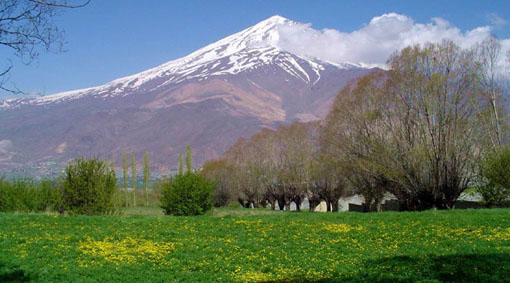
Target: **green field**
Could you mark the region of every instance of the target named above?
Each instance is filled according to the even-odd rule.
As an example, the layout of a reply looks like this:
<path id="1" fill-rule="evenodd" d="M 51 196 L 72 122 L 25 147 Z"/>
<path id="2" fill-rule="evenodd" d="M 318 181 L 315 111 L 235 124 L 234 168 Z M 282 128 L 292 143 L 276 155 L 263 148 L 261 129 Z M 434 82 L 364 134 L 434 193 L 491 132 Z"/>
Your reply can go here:
<path id="1" fill-rule="evenodd" d="M 31 214 L 0 214 L 0 281 L 73 282 L 99 281 L 103 282 L 230 281 L 292 281 L 349 282 L 353 281 L 394 282 L 427 281 L 510 282 L 510 213 L 509 209 L 360 214 L 354 213 L 299 213 L 258 210 L 222 209 L 205 216 L 195 217 L 173 217 L 158 215 L 161 211 L 147 208 L 126 212 L 126 216 L 83 216 Z"/>

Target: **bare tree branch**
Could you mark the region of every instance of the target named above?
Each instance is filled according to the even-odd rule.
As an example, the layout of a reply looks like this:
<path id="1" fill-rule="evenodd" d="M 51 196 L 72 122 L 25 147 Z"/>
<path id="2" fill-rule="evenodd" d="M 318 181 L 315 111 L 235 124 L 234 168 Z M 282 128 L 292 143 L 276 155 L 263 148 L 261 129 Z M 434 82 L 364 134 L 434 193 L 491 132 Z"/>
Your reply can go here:
<path id="1" fill-rule="evenodd" d="M 80 0 L 80 3 L 73 5 L 67 0 L 53 0 L 49 1 L 39 0 L 0 0 L 0 47 L 2 46 L 13 51 L 13 56 L 18 57 L 23 64 L 29 64 L 38 58 L 41 50 L 48 52 L 63 52 L 64 38 L 64 32 L 57 25 L 54 21 L 54 17 L 58 15 L 63 9 L 71 9 L 83 7 L 89 4 L 91 0 Z M 0 89 L 12 93 L 18 94 L 24 92 L 16 88 L 12 89 L 4 86 L 8 80 L 7 75 L 13 68 L 11 62 L 9 67 L 0 73 Z"/>
<path id="2" fill-rule="evenodd" d="M 70 5 L 66 3 L 68 1 L 64 1 L 64 3 L 59 3 L 56 1 L 52 2 L 46 1 L 32 0 L 28 0 L 31 2 L 36 3 L 41 5 L 45 5 L 54 7 L 69 8 L 80 8 L 85 6 L 89 4 L 91 0 L 87 0 L 87 1 L 81 4 L 75 5 Z"/>

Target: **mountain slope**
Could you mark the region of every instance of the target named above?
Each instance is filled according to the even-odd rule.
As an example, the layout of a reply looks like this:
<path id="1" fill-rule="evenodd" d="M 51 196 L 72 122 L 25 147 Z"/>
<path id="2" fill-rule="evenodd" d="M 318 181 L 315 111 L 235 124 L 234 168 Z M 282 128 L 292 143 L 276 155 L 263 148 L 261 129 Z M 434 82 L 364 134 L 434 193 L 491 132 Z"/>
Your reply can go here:
<path id="1" fill-rule="evenodd" d="M 351 64 L 333 64 L 314 59 L 297 56 L 277 47 L 279 27 L 296 23 L 278 16 L 274 16 L 253 26 L 200 49 L 183 58 L 177 59 L 140 73 L 115 80 L 102 86 L 60 93 L 36 98 L 0 101 L 0 120 L 4 126 L 0 130 L 0 168 L 6 169 L 20 168 L 47 171 L 49 166 L 60 167 L 73 157 L 88 156 L 115 157 L 118 161 L 123 150 L 134 153 L 140 159 L 144 151 L 148 151 L 154 170 L 164 172 L 175 167 L 178 153 L 188 144 L 192 146 L 197 165 L 209 158 L 217 157 L 240 136 L 248 137 L 263 127 L 273 127 L 296 120 L 307 121 L 324 117 L 334 96 L 349 80 L 363 75 L 371 71 Z"/>

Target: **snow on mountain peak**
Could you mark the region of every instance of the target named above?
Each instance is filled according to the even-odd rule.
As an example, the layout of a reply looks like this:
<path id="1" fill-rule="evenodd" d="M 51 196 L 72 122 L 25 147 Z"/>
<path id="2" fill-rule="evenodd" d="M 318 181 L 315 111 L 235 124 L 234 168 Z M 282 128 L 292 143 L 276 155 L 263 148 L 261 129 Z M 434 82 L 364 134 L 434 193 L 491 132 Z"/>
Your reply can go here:
<path id="1" fill-rule="evenodd" d="M 304 81 L 315 83 L 321 78 L 319 73 L 323 68 L 322 64 L 332 64 L 295 56 L 307 62 L 318 78 L 312 82 L 310 77 L 290 54 L 277 46 L 280 38 L 279 28 L 296 25 L 298 23 L 280 16 L 275 15 L 252 26 L 206 46 L 184 57 L 168 62 L 156 67 L 139 73 L 114 80 L 101 86 L 71 91 L 20 101 L 0 103 L 0 108 L 22 104 L 44 104 L 92 95 L 101 97 L 121 95 L 127 95 L 135 91 L 153 79 L 160 79 L 164 81 L 158 87 L 173 83 L 177 83 L 194 78 L 205 78 L 216 75 L 235 74 L 265 64 L 276 64 L 290 74 Z M 338 68 L 345 68 L 345 66 L 333 65 Z"/>
<path id="2" fill-rule="evenodd" d="M 292 22 L 292 21 L 286 18 L 279 15 L 274 15 L 260 22 L 259 23 L 259 24 L 264 23 L 276 23 L 281 24 L 287 22 Z"/>

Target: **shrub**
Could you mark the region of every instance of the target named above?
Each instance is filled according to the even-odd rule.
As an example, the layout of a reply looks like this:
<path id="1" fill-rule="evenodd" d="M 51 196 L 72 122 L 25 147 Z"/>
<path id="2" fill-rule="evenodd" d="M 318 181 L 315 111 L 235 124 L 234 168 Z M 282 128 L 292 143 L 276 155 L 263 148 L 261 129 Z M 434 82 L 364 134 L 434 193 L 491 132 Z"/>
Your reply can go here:
<path id="1" fill-rule="evenodd" d="M 480 174 L 482 178 L 482 185 L 478 187 L 478 191 L 482 196 L 487 206 L 501 206 L 510 198 L 510 148 L 503 148 L 491 153 L 482 160 L 480 168 Z"/>
<path id="2" fill-rule="evenodd" d="M 33 211 L 57 211 L 61 205 L 61 193 L 58 186 L 58 182 L 54 180 L 43 180 L 34 188 L 36 188 L 35 192 L 36 196 L 36 204 Z"/>
<path id="3" fill-rule="evenodd" d="M 0 212 L 10 212 L 19 211 L 30 212 L 53 211 L 59 206 L 60 194 L 55 181 L 45 180 L 39 182 L 29 179 L 20 178 L 10 181 L 3 179 L 0 180 Z"/>
<path id="4" fill-rule="evenodd" d="M 14 182 L 8 181 L 3 178 L 0 182 L 0 211 L 4 212 L 21 211 L 27 211 L 26 206 L 24 203 L 25 193 L 24 186 L 16 186 Z"/>
<path id="5" fill-rule="evenodd" d="M 162 188 L 161 206 L 167 215 L 184 216 L 199 215 L 203 214 L 212 208 L 211 195 L 215 188 L 214 183 L 207 180 L 198 174 L 192 172 L 188 172 L 181 175 L 177 175 L 169 179 L 163 183 Z"/>
<path id="6" fill-rule="evenodd" d="M 110 168 L 107 162 L 95 158 L 87 160 L 80 158 L 67 165 L 61 184 L 62 200 L 61 212 L 65 211 L 78 214 L 96 215 L 97 214 L 109 214 L 114 212 L 114 196 L 116 185 L 116 180 L 115 171 Z"/>

